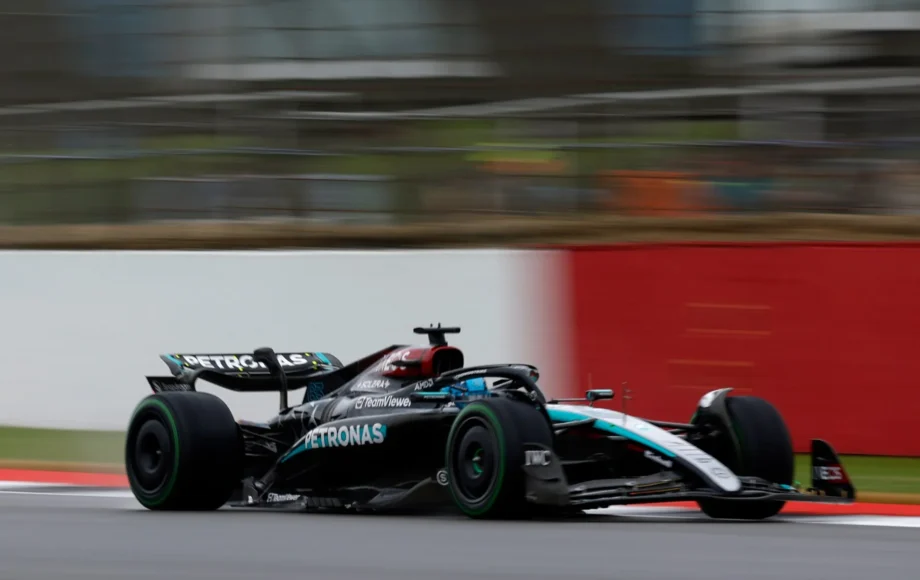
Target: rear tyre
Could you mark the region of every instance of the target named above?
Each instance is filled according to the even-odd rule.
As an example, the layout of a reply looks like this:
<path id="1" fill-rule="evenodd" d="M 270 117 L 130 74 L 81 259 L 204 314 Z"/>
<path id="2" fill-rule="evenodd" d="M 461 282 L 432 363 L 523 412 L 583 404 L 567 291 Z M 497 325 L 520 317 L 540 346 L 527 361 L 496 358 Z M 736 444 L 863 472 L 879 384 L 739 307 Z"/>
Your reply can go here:
<path id="1" fill-rule="evenodd" d="M 242 477 L 242 442 L 238 427 L 227 405 L 215 395 L 197 392 L 166 392 L 149 396 L 138 405 L 130 421 L 126 439 L 125 456 L 127 474 L 131 490 L 141 505 L 152 510 L 178 510 L 199 511 L 216 510 L 226 503 Z"/>
<path id="2" fill-rule="evenodd" d="M 551 449 L 553 441 L 552 431 L 544 415 L 527 403 L 500 398 L 472 402 L 459 413 L 449 433 L 446 446 L 446 459 L 448 486 L 454 502 L 465 515 L 479 519 L 517 518 L 529 515 L 528 504 L 525 497 L 525 475 L 523 469 L 525 458 L 525 443 L 534 443 Z"/>
<path id="3" fill-rule="evenodd" d="M 760 477 L 770 482 L 791 485 L 794 477 L 794 455 L 790 433 L 781 415 L 773 405 L 761 398 L 746 396 L 726 398 L 726 405 L 738 445 L 731 441 L 728 433 L 708 451 L 732 470 L 736 475 Z M 784 501 L 767 500 L 761 501 L 748 501 L 707 499 L 697 502 L 701 509 L 708 516 L 718 519 L 734 519 L 761 520 L 777 515 L 785 505 Z"/>

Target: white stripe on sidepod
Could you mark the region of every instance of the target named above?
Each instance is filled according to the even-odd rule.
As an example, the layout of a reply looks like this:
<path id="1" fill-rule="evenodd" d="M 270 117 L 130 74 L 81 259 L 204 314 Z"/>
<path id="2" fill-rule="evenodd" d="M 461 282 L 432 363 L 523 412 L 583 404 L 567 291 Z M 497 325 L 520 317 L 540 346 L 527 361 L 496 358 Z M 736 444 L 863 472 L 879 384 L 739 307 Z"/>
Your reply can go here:
<path id="1" fill-rule="evenodd" d="M 672 452 L 685 462 L 695 467 L 723 490 L 730 492 L 738 491 L 741 487 L 741 482 L 727 467 L 689 442 L 643 420 L 611 410 L 596 407 L 564 405 L 553 405 L 553 408 L 590 417 L 608 423 L 614 427 L 626 430 L 659 446 Z"/>

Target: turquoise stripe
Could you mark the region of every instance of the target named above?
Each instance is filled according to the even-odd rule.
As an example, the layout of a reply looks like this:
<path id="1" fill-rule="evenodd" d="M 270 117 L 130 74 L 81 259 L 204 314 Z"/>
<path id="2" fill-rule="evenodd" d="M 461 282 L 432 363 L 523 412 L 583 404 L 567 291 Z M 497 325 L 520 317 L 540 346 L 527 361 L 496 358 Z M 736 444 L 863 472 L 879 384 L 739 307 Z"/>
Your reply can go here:
<path id="1" fill-rule="evenodd" d="M 306 450 L 306 440 L 305 440 L 299 444 L 282 457 L 281 462 L 282 464 L 292 457 L 298 455 Z"/>
<path id="2" fill-rule="evenodd" d="M 583 420 L 588 419 L 594 419 L 594 423 L 592 426 L 596 429 L 620 436 L 624 437 L 651 449 L 667 457 L 676 457 L 675 453 L 631 431 L 610 422 L 594 418 L 590 416 L 559 409 L 554 409 L 548 406 L 547 410 L 551 420 L 555 422 L 566 422 Z"/>
<path id="3" fill-rule="evenodd" d="M 324 353 L 317 352 L 316 354 L 315 352 L 316 358 L 317 358 L 325 364 L 330 365 L 332 365 L 331 364 L 330 360 L 326 357 Z"/>

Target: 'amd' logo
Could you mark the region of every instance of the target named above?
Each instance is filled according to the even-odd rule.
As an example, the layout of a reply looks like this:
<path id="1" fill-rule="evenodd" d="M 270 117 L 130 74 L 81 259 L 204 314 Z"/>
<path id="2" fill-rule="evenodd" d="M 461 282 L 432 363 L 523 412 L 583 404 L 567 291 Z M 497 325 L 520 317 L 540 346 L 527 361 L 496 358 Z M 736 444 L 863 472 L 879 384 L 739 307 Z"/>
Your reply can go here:
<path id="1" fill-rule="evenodd" d="M 525 450 L 525 465 L 530 466 L 545 466 L 550 464 L 549 457 L 550 452 L 546 450 Z"/>

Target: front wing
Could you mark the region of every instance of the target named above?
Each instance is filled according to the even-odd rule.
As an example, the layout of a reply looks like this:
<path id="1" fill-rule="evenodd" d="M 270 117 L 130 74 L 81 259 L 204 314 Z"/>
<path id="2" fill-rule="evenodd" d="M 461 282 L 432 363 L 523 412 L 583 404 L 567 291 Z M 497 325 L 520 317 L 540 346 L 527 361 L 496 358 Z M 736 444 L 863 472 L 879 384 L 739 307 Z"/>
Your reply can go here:
<path id="1" fill-rule="evenodd" d="M 770 483 L 758 478 L 740 477 L 742 488 L 739 492 L 730 493 L 704 488 L 690 489 L 675 473 L 673 479 L 667 479 L 668 474 L 662 474 L 663 479 L 656 481 L 645 481 L 638 479 L 630 481 L 620 480 L 599 480 L 571 486 L 568 491 L 568 504 L 579 509 L 589 509 L 614 505 L 641 504 L 681 501 L 694 501 L 706 499 L 721 499 L 741 502 L 770 500 L 833 503 L 851 503 L 856 500 L 852 497 L 829 495 L 821 490 L 810 489 L 804 490 L 789 486 Z"/>
<path id="2" fill-rule="evenodd" d="M 846 471 L 832 447 L 825 441 L 815 439 L 811 445 L 811 486 L 807 488 L 770 482 L 758 477 L 739 476 L 740 489 L 730 492 L 700 483 L 676 471 L 666 471 L 642 477 L 594 480 L 569 485 L 566 481 L 563 465 L 551 450 L 545 450 L 550 460 L 540 465 L 526 465 L 528 499 L 533 503 L 591 509 L 614 505 L 640 504 L 717 499 L 743 502 L 771 500 L 846 504 L 855 502 L 856 491 Z"/>

